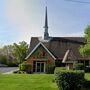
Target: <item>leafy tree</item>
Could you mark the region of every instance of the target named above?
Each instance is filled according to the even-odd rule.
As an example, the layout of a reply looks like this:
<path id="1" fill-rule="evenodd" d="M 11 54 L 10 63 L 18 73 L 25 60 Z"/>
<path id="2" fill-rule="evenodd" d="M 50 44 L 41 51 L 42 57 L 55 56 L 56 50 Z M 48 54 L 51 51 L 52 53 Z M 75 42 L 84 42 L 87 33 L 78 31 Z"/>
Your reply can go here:
<path id="1" fill-rule="evenodd" d="M 14 43 L 13 45 L 6 45 L 1 48 L 0 49 L 0 63 L 5 64 L 7 64 L 9 66 L 15 66 L 24 61 L 25 61 L 26 53 L 27 53 L 28 45 L 25 41 L 21 41 L 23 42 L 19 42 L 19 44 Z"/>
<path id="2" fill-rule="evenodd" d="M 21 64 L 24 60 L 25 62 L 25 56 L 26 58 L 28 48 L 28 44 L 24 41 L 20 42 L 19 43 L 19 44 L 14 43 L 13 47 L 14 45 L 14 53 L 17 58 L 17 59 Z"/>
<path id="3" fill-rule="evenodd" d="M 85 29 L 85 36 L 86 44 L 81 46 L 79 52 L 80 50 L 81 55 L 86 56 L 90 56 L 90 25 L 86 27 L 88 28 Z"/>
<path id="4" fill-rule="evenodd" d="M 6 45 L 1 48 L 0 49 L 0 63 L 8 64 L 14 62 L 15 57 L 13 55 L 13 45 Z"/>

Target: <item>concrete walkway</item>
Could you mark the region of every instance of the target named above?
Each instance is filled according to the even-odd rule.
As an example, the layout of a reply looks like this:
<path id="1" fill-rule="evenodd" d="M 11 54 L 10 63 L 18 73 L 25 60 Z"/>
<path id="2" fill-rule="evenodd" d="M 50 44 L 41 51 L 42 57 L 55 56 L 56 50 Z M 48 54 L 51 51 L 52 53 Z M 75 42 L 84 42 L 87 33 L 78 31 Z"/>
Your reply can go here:
<path id="1" fill-rule="evenodd" d="M 12 71 L 18 70 L 18 67 L 0 67 L 0 74 L 12 74 L 14 72 Z"/>

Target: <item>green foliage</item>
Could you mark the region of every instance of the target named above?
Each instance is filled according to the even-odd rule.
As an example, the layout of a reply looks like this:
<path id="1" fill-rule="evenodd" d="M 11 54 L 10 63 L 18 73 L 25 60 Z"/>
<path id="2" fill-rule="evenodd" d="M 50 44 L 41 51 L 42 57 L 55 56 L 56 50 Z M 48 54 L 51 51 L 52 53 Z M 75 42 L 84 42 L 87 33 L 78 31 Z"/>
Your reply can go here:
<path id="1" fill-rule="evenodd" d="M 7 57 L 3 55 L 0 55 L 0 63 L 3 64 L 7 64 Z"/>
<path id="2" fill-rule="evenodd" d="M 47 68 L 47 74 L 54 74 L 55 66 L 56 65 L 48 65 Z"/>
<path id="3" fill-rule="evenodd" d="M 17 65 L 23 61 L 25 61 L 26 54 L 28 49 L 28 46 L 26 42 L 24 41 L 23 41 L 18 44 L 14 43 L 13 45 L 6 45 L 1 48 L 0 49 L 0 63 L 5 64 L 9 66 L 19 66 Z"/>
<path id="4" fill-rule="evenodd" d="M 22 62 L 24 63 L 19 64 L 19 70 L 21 71 L 25 71 L 26 69 L 26 62 Z"/>
<path id="5" fill-rule="evenodd" d="M 26 61 L 22 62 L 24 63 L 19 64 L 19 69 L 20 71 L 24 71 L 28 73 L 31 73 L 31 65 L 29 63 L 28 65 Z"/>
<path id="6" fill-rule="evenodd" d="M 80 90 L 80 89 L 82 86 L 84 82 L 84 71 L 76 70 L 78 71 L 74 70 L 76 71 L 70 70 L 61 70 L 58 68 L 56 68 L 54 74 L 55 72 L 55 80 L 58 86 L 59 90 Z"/>
<path id="7" fill-rule="evenodd" d="M 80 50 L 81 55 L 86 56 L 90 56 L 90 24 L 85 30 L 85 34 L 86 44 L 81 46 L 79 52 Z"/>
<path id="8" fill-rule="evenodd" d="M 58 71 L 62 70 L 66 70 L 66 67 L 56 67 L 54 73 L 56 70 L 60 70 Z"/>
<path id="9" fill-rule="evenodd" d="M 74 69 L 77 70 L 84 70 L 85 68 L 84 64 L 82 63 L 76 63 L 78 64 L 74 64 Z"/>
<path id="10" fill-rule="evenodd" d="M 20 42 L 19 43 L 19 44 L 14 43 L 13 47 L 14 45 L 14 54 L 16 58 L 17 56 L 17 58 L 21 64 L 24 60 L 25 62 L 25 58 L 27 54 L 28 46 L 26 42 L 24 41 Z"/>

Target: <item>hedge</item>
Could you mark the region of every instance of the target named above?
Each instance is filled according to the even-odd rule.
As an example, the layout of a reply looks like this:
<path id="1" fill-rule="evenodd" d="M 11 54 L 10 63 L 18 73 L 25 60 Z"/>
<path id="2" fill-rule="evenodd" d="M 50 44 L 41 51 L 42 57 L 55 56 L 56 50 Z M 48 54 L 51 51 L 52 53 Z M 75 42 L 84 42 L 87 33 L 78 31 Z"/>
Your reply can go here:
<path id="1" fill-rule="evenodd" d="M 76 63 L 78 64 L 74 64 L 74 65 L 75 68 L 73 69 L 78 70 L 84 70 L 85 67 L 83 63 Z"/>
<path id="2" fill-rule="evenodd" d="M 60 90 L 80 90 L 83 85 L 84 81 L 84 71 L 78 70 L 73 70 L 75 71 L 71 70 L 62 70 L 58 68 L 56 68 L 54 74 L 55 72 L 55 82 L 56 82 L 59 89 Z"/>

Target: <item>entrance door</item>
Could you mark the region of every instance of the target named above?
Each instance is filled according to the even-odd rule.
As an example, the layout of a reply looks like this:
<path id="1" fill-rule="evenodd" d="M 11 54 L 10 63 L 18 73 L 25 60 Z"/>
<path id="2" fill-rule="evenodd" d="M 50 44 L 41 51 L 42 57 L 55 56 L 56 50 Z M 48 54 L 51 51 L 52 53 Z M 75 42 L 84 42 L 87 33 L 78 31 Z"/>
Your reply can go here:
<path id="1" fill-rule="evenodd" d="M 36 69 L 35 67 L 36 70 L 34 71 L 39 72 L 45 72 L 45 62 L 36 62 Z"/>

